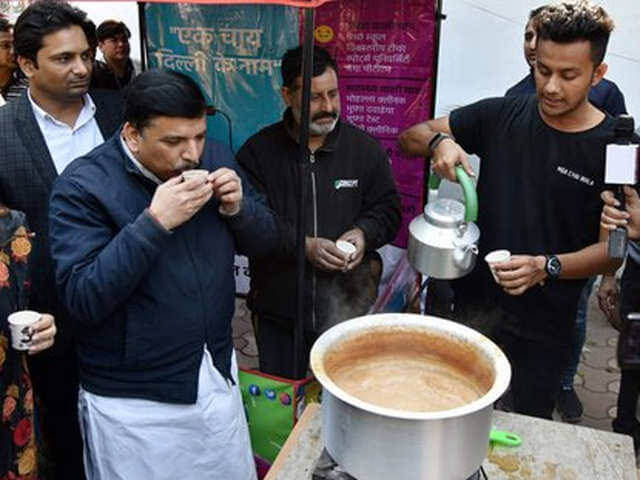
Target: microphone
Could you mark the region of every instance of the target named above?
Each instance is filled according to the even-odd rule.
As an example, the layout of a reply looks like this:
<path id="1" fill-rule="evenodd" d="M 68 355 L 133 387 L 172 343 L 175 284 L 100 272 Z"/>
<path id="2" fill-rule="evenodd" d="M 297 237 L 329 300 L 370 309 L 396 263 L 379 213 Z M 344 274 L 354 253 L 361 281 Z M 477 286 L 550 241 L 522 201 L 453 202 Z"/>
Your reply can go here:
<path id="1" fill-rule="evenodd" d="M 614 131 L 614 141 L 606 146 L 605 183 L 614 188 L 616 198 L 620 203 L 620 209 L 625 210 L 625 199 L 622 185 L 635 185 L 637 181 L 637 172 L 639 152 L 639 146 L 632 143 L 634 131 L 634 118 L 628 115 L 620 115 L 616 120 Z M 628 238 L 627 230 L 623 227 L 618 227 L 609 233 L 608 246 L 608 254 L 610 258 L 619 259 L 624 259 L 626 254 Z"/>

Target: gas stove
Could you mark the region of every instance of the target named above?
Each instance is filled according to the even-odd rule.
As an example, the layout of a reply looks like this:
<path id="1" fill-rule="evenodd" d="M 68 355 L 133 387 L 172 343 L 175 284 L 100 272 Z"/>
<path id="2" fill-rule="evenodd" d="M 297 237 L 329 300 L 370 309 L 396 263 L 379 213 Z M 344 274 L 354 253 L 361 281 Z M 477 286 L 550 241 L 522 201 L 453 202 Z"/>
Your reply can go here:
<path id="1" fill-rule="evenodd" d="M 340 467 L 331 457 L 324 448 L 321 455 L 317 461 L 312 476 L 312 480 L 357 480 Z M 482 468 L 470 476 L 467 480 L 486 480 L 487 478 L 486 474 Z M 358 479 L 361 480 L 367 480 L 365 479 Z"/>

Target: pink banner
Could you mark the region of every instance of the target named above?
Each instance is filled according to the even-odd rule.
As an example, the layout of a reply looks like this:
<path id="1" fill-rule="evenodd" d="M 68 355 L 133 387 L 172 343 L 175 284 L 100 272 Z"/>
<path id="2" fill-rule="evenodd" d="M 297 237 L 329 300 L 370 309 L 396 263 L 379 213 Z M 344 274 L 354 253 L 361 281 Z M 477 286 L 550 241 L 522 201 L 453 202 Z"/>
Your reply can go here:
<path id="1" fill-rule="evenodd" d="M 317 7 L 327 2 L 335 1 L 333 0 L 144 0 L 148 3 L 183 3 L 206 4 L 231 5 L 232 4 L 271 4 L 282 5 L 305 8 Z M 98 0 L 99 1 L 108 2 L 123 1 L 123 0 Z M 16 1 L 35 1 L 33 0 L 13 0 Z M 75 0 L 78 1 L 96 1 L 96 0 Z M 139 1 L 137 0 L 124 0 L 125 1 Z"/>
<path id="2" fill-rule="evenodd" d="M 317 10 L 315 35 L 316 43 L 328 49 L 335 57 L 339 67 L 340 87 L 343 118 L 367 131 L 378 140 L 390 156 L 394 175 L 402 198 L 403 212 L 403 226 L 394 244 L 406 248 L 408 222 L 421 211 L 423 203 L 424 160 L 403 156 L 397 146 L 397 136 L 406 127 L 432 117 L 431 109 L 433 90 L 435 43 L 435 3 L 422 0 L 339 0 L 324 5 Z"/>

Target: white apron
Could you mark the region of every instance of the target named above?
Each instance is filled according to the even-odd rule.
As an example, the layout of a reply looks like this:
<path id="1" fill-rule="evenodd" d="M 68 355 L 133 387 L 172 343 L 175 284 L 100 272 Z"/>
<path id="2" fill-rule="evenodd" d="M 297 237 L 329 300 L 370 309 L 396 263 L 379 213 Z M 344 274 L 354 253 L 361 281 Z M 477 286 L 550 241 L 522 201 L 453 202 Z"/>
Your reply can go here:
<path id="1" fill-rule="evenodd" d="M 79 415 L 84 444 L 85 471 L 88 480 L 164 480 L 188 479 L 253 480 L 257 478 L 238 380 L 238 373 L 235 352 L 232 356 L 232 376 L 237 384 L 231 386 L 213 365 L 210 353 L 205 349 L 199 375 L 197 402 L 192 405 L 178 405 L 140 399 L 118 398 L 99 396 L 80 389 L 79 398 Z"/>

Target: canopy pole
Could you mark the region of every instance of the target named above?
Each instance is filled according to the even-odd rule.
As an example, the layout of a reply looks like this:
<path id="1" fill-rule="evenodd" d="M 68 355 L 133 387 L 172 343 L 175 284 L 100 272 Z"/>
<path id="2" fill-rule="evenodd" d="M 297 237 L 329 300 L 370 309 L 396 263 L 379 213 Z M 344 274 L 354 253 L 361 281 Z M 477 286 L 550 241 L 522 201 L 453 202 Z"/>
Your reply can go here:
<path id="1" fill-rule="evenodd" d="M 311 79 L 313 71 L 313 59 L 315 12 L 314 8 L 305 8 L 304 13 L 304 32 L 302 78 L 302 98 L 299 140 L 299 168 L 300 182 L 298 208 L 297 237 L 297 312 L 294 333 L 294 369 L 297 379 L 302 378 L 306 375 L 307 366 L 304 353 L 306 347 L 304 339 L 305 313 L 305 276 L 306 258 L 305 251 L 306 217 L 306 185 L 310 174 L 309 151 L 308 145 L 309 135 L 309 120 Z"/>
<path id="2" fill-rule="evenodd" d="M 439 61 L 439 51 L 442 28 L 442 22 L 448 17 L 443 12 L 443 0 L 436 0 L 434 8 L 435 8 L 435 34 L 434 55 L 432 64 L 433 66 L 433 77 L 431 94 L 431 107 L 430 118 L 435 118 L 436 112 L 436 101 L 437 85 Z M 425 162 L 425 168 L 423 178 L 423 204 L 428 203 L 430 185 L 429 184 L 431 169 L 431 159 L 427 158 Z"/>
<path id="3" fill-rule="evenodd" d="M 147 66 L 147 34 L 146 21 L 145 6 L 145 2 L 137 2 L 138 6 L 138 17 L 140 40 L 141 71 L 145 71 Z"/>
<path id="4" fill-rule="evenodd" d="M 439 51 L 442 28 L 442 22 L 448 17 L 443 12 L 443 0 L 437 0 L 435 6 L 435 42 L 434 46 L 433 69 L 432 97 L 431 102 L 431 114 L 432 118 L 435 118 L 436 98 L 437 85 L 439 61 Z"/>

